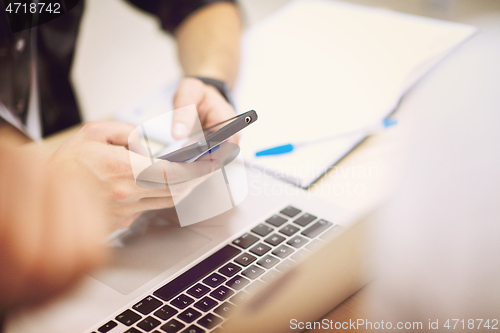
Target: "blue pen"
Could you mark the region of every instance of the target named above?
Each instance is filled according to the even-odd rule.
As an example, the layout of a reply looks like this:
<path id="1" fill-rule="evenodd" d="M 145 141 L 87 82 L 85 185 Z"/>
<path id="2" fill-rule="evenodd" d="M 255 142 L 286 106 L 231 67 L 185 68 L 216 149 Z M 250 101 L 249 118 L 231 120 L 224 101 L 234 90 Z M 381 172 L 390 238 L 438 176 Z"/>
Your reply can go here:
<path id="1" fill-rule="evenodd" d="M 257 157 L 259 156 L 278 155 L 293 152 L 295 149 L 323 142 L 342 138 L 359 134 L 363 134 L 368 135 L 375 132 L 385 129 L 398 123 L 395 118 L 389 118 L 384 120 L 378 124 L 364 127 L 357 130 L 341 133 L 326 137 L 310 141 L 303 142 L 299 143 L 290 143 L 270 148 L 260 151 L 255 154 Z"/>

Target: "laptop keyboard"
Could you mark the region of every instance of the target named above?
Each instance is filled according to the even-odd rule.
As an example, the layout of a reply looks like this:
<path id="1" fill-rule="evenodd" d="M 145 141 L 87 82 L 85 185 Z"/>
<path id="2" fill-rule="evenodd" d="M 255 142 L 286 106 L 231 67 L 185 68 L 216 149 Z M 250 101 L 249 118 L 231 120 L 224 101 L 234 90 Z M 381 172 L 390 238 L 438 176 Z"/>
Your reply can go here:
<path id="1" fill-rule="evenodd" d="M 288 206 L 234 240 L 146 297 L 105 324 L 98 328 L 97 332 L 104 333 L 108 332 L 139 333 L 145 332 L 162 333 L 186 332 L 190 333 L 215 332 L 221 327 L 233 308 L 246 299 L 254 292 L 306 257 L 341 227 L 291 206 Z M 119 330 L 118 326 L 127 328 Z"/>

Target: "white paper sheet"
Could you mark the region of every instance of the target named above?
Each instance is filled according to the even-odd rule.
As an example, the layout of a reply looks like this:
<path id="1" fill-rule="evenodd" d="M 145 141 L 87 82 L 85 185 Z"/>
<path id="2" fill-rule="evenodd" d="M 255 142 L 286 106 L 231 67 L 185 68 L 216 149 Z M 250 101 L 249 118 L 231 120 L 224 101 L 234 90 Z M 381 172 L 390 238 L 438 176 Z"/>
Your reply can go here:
<path id="1" fill-rule="evenodd" d="M 402 95 L 431 68 L 476 31 L 474 27 L 331 1 L 296 1 L 269 18 L 251 28 L 245 35 L 241 72 L 236 91 L 236 99 L 239 110 L 255 109 L 259 115 L 259 121 L 246 129 L 242 141 L 242 151 L 247 162 L 301 187 L 308 187 L 330 167 L 338 161 L 362 140 L 364 136 L 359 136 L 320 144 L 300 149 L 286 155 L 255 157 L 257 151 L 283 144 L 300 142 L 360 128 L 381 121 L 393 111 Z"/>

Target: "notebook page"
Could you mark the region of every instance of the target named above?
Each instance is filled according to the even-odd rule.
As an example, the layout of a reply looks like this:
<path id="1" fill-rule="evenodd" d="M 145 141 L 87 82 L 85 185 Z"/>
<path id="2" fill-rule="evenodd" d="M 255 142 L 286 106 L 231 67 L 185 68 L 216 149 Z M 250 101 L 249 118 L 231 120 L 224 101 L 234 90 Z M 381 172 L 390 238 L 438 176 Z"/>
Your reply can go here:
<path id="1" fill-rule="evenodd" d="M 362 136 L 327 142 L 298 150 L 286 155 L 255 157 L 255 152 L 278 145 L 306 141 L 360 128 L 380 121 L 393 111 L 403 93 L 455 47 L 475 32 L 473 27 L 360 6 L 328 1 L 296 1 L 269 18 L 251 28 L 246 34 L 243 45 L 243 57 L 240 76 L 236 91 L 236 98 L 239 110 L 256 109 L 260 120 L 245 130 L 242 141 L 242 148 L 246 161 L 252 165 L 302 187 L 307 187 L 362 140 Z"/>

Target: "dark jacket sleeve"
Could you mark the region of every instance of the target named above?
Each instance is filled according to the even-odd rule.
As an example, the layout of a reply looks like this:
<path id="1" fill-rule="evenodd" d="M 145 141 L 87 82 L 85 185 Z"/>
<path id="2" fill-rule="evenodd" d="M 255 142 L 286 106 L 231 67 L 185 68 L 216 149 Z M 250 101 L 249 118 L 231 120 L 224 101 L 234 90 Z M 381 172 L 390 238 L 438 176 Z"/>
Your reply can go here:
<path id="1" fill-rule="evenodd" d="M 36 42 L 37 52 L 38 82 L 40 100 L 41 120 L 44 137 L 81 122 L 77 101 L 70 82 L 70 71 L 73 60 L 75 43 L 83 10 L 84 0 L 80 0 L 77 5 L 62 16 L 40 25 L 36 29 L 37 38 Z M 25 124 L 28 109 L 30 85 L 31 38 L 33 33 L 28 29 L 14 33 L 10 27 L 6 12 L 0 11 L 0 102 Z M 0 1 L 0 10 L 2 6 Z"/>
<path id="2" fill-rule="evenodd" d="M 174 33 L 176 29 L 185 18 L 198 9 L 206 5 L 218 2 L 230 2 L 234 4 L 235 0 L 161 0 L 127 0 L 132 4 L 141 9 L 155 15 L 160 19 L 162 27 L 169 32 Z"/>

